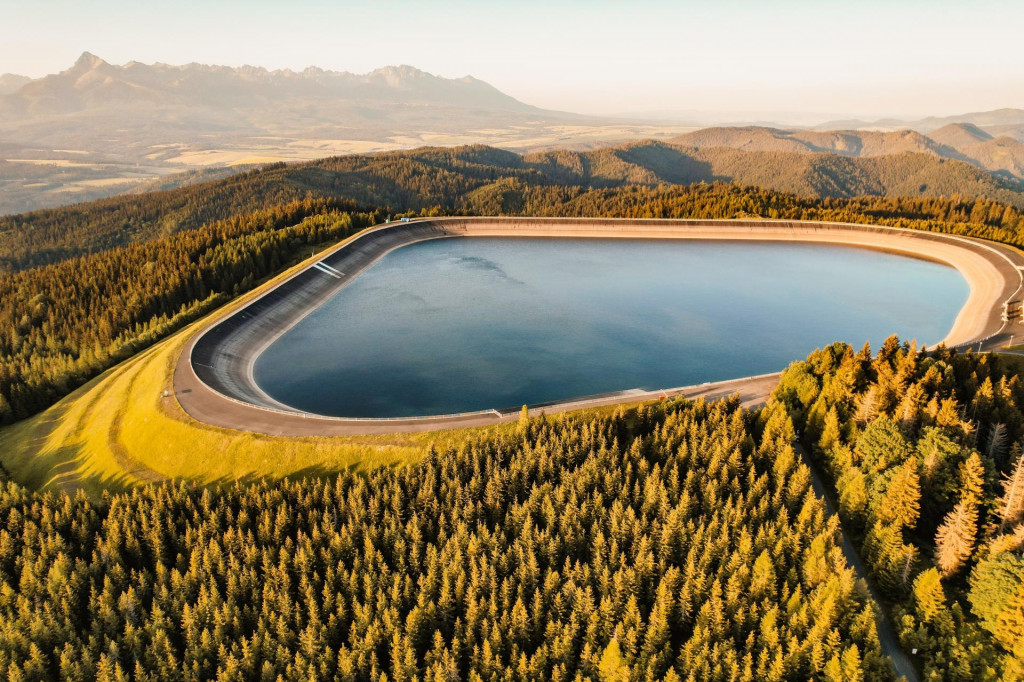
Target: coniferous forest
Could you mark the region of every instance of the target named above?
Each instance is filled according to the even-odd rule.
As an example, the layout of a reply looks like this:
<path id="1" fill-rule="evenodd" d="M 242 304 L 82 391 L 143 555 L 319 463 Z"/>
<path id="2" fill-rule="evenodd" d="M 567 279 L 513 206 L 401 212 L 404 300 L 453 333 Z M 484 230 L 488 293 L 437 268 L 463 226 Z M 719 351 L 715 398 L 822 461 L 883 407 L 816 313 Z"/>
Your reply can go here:
<path id="1" fill-rule="evenodd" d="M 277 181 L 286 168 L 275 166 L 212 183 L 134 197 L 117 197 L 87 204 L 0 219 L 0 260 L 6 251 L 10 273 L 0 272 L 0 425 L 36 413 L 97 374 L 310 253 L 310 249 L 335 242 L 399 212 L 424 215 L 518 215 L 655 218 L 775 218 L 870 223 L 975 236 L 1024 246 L 1024 215 L 1012 206 L 989 200 L 866 198 L 852 199 L 812 199 L 734 185 L 654 186 L 641 185 L 600 189 L 559 184 L 528 169 L 506 178 L 497 164 L 507 153 L 483 147 L 438 151 L 416 159 L 401 155 L 378 161 L 362 174 L 331 176 L 339 189 L 381 203 L 358 205 L 348 199 L 324 198 L 325 192 L 284 190 Z M 319 174 L 321 185 L 334 187 Z"/>
<path id="2" fill-rule="evenodd" d="M 681 680 L 888 679 L 892 673 L 880 652 L 873 612 L 840 551 L 838 524 L 811 489 L 811 474 L 793 449 L 794 430 L 784 408 L 745 413 L 736 403 L 670 403 L 604 417 L 523 420 L 515 432 L 478 441 L 457 451 L 432 452 L 418 465 L 332 479 L 240 484 L 215 491 L 184 484 L 142 488 L 93 502 L 82 496 L 35 495 L 9 483 L 0 502 L 0 669 L 10 680 L 292 680 L 329 679 L 392 680 Z"/>
<path id="3" fill-rule="evenodd" d="M 734 401 L 709 404 L 672 401 L 606 414 L 527 419 L 455 449 L 430 450 L 419 464 L 317 479 L 250 482 L 207 488 L 187 483 L 147 486 L 97 499 L 31 491 L 0 479 L 0 673 L 12 680 L 453 680 L 874 680 L 894 677 L 876 626 L 878 603 L 925 679 L 1024 679 L 1024 385 L 1009 360 L 942 349 L 925 352 L 891 338 L 876 354 L 836 343 L 789 367 L 767 408 L 746 412 Z M 470 148 L 403 155 L 302 166 L 297 172 L 276 166 L 205 185 L 0 219 L 0 424 L 37 413 L 92 377 L 323 247 L 394 215 L 474 214 L 664 218 L 775 218 L 864 222 L 982 237 L 1024 247 L 1024 214 L 990 199 L 810 198 L 730 185 L 578 184 L 565 159 L 524 165 L 496 149 Z M 844 533 L 862 557 L 877 603 L 857 579 L 840 545 Z M 833 495 L 838 518 L 810 488 L 815 473 Z"/>
<path id="4" fill-rule="evenodd" d="M 29 492 L 9 482 L 0 500 L 0 668 L 12 679 L 511 679 L 694 680 L 717 679 L 890 679 L 893 673 L 879 646 L 875 612 L 840 548 L 840 526 L 811 488 L 812 474 L 801 458 L 809 454 L 835 495 L 845 531 L 853 539 L 902 645 L 929 680 L 1018 679 L 1024 670 L 1024 463 L 1020 446 L 1024 383 L 993 356 L 917 350 L 892 338 L 874 355 L 836 343 L 789 368 L 767 408 L 744 412 L 735 401 L 654 403 L 604 416 L 521 419 L 518 427 L 452 450 L 432 451 L 417 465 L 332 478 L 246 484 L 210 489 L 182 483 L 141 488 L 96 499 Z"/>
<path id="5" fill-rule="evenodd" d="M 802 441 L 835 492 L 845 531 L 852 537 L 879 592 L 892 604 L 891 613 L 904 651 L 917 650 L 926 679 L 1024 679 L 1024 458 L 1022 454 L 1024 387 L 1016 366 L 1007 366 L 994 355 L 955 354 L 943 349 L 925 354 L 891 337 L 873 359 L 867 347 L 856 353 L 846 344 L 836 344 L 790 366 L 775 393 L 800 431 Z"/>

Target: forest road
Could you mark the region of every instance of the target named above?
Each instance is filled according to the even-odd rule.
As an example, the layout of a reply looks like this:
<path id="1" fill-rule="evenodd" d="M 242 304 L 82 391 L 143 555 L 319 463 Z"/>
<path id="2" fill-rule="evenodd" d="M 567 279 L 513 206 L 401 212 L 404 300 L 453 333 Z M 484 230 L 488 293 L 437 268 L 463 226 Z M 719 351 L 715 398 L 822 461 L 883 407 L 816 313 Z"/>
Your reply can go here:
<path id="1" fill-rule="evenodd" d="M 909 682 L 919 682 L 920 678 L 914 664 L 900 645 L 897 635 L 888 615 L 883 608 L 876 592 L 868 578 L 866 570 L 860 558 L 848 537 L 845 529 L 841 529 L 843 554 L 859 579 L 862 580 L 874 605 L 876 613 L 876 626 L 882 651 L 890 658 L 895 673 Z M 819 471 L 798 441 L 794 446 L 812 472 L 812 488 L 824 500 L 828 513 L 839 517 L 835 498 L 822 482 Z"/>

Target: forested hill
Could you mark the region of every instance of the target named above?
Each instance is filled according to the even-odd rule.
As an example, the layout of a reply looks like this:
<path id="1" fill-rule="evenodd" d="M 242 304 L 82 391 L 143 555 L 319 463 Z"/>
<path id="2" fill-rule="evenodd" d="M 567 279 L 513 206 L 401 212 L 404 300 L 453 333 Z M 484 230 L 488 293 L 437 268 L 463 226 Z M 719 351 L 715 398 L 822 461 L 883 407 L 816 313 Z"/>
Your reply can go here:
<path id="1" fill-rule="evenodd" d="M 1024 453 L 1021 448 L 1024 431 L 1024 389 L 1014 357 L 954 353 L 941 349 L 925 354 L 893 337 L 886 341 L 873 359 L 867 348 L 858 353 L 845 344 L 835 344 L 789 366 L 773 396 L 787 407 L 809 454 L 823 471 L 826 483 L 835 490 L 845 533 L 859 550 L 876 588 L 884 595 L 904 651 L 913 651 L 926 680 L 1024 680 Z"/>
<path id="2" fill-rule="evenodd" d="M 745 151 L 727 148 L 694 148 L 647 142 L 582 152 L 552 151 L 523 156 L 491 147 L 427 148 L 412 151 L 338 157 L 288 166 L 277 164 L 215 181 L 139 195 L 124 195 L 84 204 L 0 218 L 0 270 L 17 270 L 197 228 L 209 223 L 299 200 L 343 198 L 394 212 L 431 210 L 460 213 L 519 213 L 533 196 L 550 196 L 555 188 L 569 188 L 568 196 L 576 196 L 590 189 L 725 182 L 791 193 L 804 198 L 895 197 L 960 197 L 969 215 L 978 197 L 1024 209 L 1024 190 L 963 163 L 915 153 L 863 158 L 833 155 Z M 1011 224 L 1000 208 L 999 226 Z M 882 201 L 879 211 L 892 205 Z"/>
<path id="3" fill-rule="evenodd" d="M 301 258 L 308 257 L 312 247 L 335 242 L 385 217 L 385 210 L 367 210 L 345 200 L 305 199 L 216 221 L 195 229 L 121 246 L 74 259 L 0 275 L 0 423 L 28 416 L 46 407 L 88 379 Z M 466 205 L 483 214 L 660 218 L 777 218 L 870 223 L 977 236 L 1024 246 L 1024 217 L 1016 208 L 996 202 L 885 198 L 809 200 L 792 195 L 730 185 L 638 186 L 589 190 L 580 187 L 534 184 L 517 177 L 493 180 L 463 194 Z M 471 169 L 464 175 L 436 169 L 435 197 L 458 192 L 472 184 L 466 177 L 471 172 L 483 176 L 492 167 L 463 159 L 458 162 Z M 258 190 L 267 174 L 258 172 L 230 196 L 243 204 L 245 186 Z M 127 211 L 118 216 L 123 220 L 141 215 Z M 423 177 L 413 174 L 407 185 Z M 480 148 L 479 153 L 503 153 Z"/>
<path id="4" fill-rule="evenodd" d="M 893 677 L 879 644 L 872 607 L 843 556 L 838 524 L 811 487 L 811 474 L 793 451 L 793 426 L 781 408 L 746 414 L 737 402 L 689 403 L 677 401 L 604 416 L 529 420 L 456 449 L 428 453 L 419 465 L 342 474 L 331 480 L 260 482 L 208 489 L 186 484 L 148 486 L 93 502 L 84 497 L 34 495 L 12 484 L 0 492 L 0 676 L 10 680 L 323 680 L 422 681 L 725 680 L 887 680 Z"/>

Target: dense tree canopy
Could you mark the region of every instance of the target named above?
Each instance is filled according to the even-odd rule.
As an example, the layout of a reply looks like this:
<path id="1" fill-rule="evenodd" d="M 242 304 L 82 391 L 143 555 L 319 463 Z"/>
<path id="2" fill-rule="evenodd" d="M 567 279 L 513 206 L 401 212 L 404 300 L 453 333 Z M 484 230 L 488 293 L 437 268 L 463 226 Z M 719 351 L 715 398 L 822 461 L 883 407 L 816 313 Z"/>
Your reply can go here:
<path id="1" fill-rule="evenodd" d="M 524 156 L 490 147 L 429 148 L 409 151 L 338 157 L 292 165 L 274 164 L 219 180 L 137 195 L 124 195 L 82 204 L 0 218 L 0 271 L 15 271 L 200 228 L 211 223 L 299 201 L 350 200 L 396 212 L 437 210 L 442 213 L 568 215 L 612 215 L 650 217 L 740 217 L 744 214 L 773 218 L 868 221 L 928 229 L 952 230 L 952 224 L 969 224 L 972 234 L 984 229 L 990 237 L 1015 243 L 1024 228 L 1021 191 L 978 193 L 970 182 L 954 184 L 939 197 L 878 196 L 871 186 L 853 183 L 852 191 L 836 194 L 827 187 L 851 184 L 843 169 L 828 167 L 829 155 L 754 155 L 733 150 L 718 150 L 740 156 L 734 172 L 718 175 L 688 171 L 688 155 L 653 142 L 620 149 L 601 149 L 588 152 L 553 151 Z M 811 185 L 775 182 L 792 160 L 819 165 L 819 180 Z M 725 187 L 727 181 L 736 182 L 726 199 L 711 183 Z M 920 155 L 906 155 L 927 163 L 935 161 Z M 834 159 L 839 164 L 871 161 Z M 762 165 L 750 174 L 755 157 Z M 947 172 L 957 164 L 943 164 Z"/>
<path id="2" fill-rule="evenodd" d="M 203 680 L 207 679 L 526 680 L 614 679 L 677 680 L 887 679 L 891 674 L 877 642 L 874 616 L 840 550 L 837 523 L 810 488 L 811 475 L 792 450 L 793 428 L 783 409 L 746 414 L 736 403 L 686 403 L 677 401 L 608 416 L 523 420 L 515 431 L 482 439 L 457 451 L 430 452 L 419 465 L 331 479 L 237 485 L 216 491 L 182 483 L 140 488 L 93 503 L 82 496 L 34 495 L 10 483 L 0 496 L 0 670 L 11 680 Z"/>
<path id="3" fill-rule="evenodd" d="M 335 242 L 381 219 L 380 213 L 357 212 L 350 202 L 305 201 L 259 211 L 158 240 L 125 246 L 48 266 L 0 276 L 0 424 L 29 415 L 45 407 L 105 369 L 198 317 L 310 252 L 316 245 Z"/>
<path id="4" fill-rule="evenodd" d="M 334 242 L 387 216 L 389 209 L 360 209 L 349 200 L 308 198 L 284 204 L 264 204 L 290 195 L 277 193 L 274 173 L 321 173 L 329 162 L 318 165 L 242 174 L 215 184 L 101 202 L 0 220 L 0 244 L 21 244 L 34 259 L 47 251 L 40 240 L 57 240 L 66 254 L 92 251 L 88 234 L 106 235 L 100 252 L 0 276 L 0 424 L 38 412 L 96 374 L 295 261 L 311 246 Z M 423 151 L 419 156 L 359 157 L 358 168 L 346 173 L 334 193 L 373 196 L 430 214 L 440 211 L 461 213 L 654 218 L 731 218 L 758 217 L 861 222 L 972 235 L 1023 245 L 1024 217 L 1013 208 L 986 200 L 892 199 L 819 200 L 721 184 L 686 187 L 648 186 L 601 189 L 557 185 L 536 176 L 517 155 L 486 148 Z M 347 157 L 334 161 L 345 168 L 357 162 Z M 517 175 L 501 180 L 501 168 Z M 403 189 L 384 192 L 393 183 Z"/>
<path id="5" fill-rule="evenodd" d="M 844 344 L 835 344 L 788 368 L 775 393 L 801 430 L 809 450 L 836 489 L 845 526 L 859 546 L 873 580 L 895 606 L 892 611 L 906 650 L 918 649 L 927 679 L 1020 679 L 1024 674 L 1024 529 L 1016 495 L 1024 489 L 1024 469 L 1019 444 L 1024 436 L 1024 386 L 1016 370 L 990 355 L 958 354 L 942 349 L 927 354 L 891 338 L 873 359 L 866 348 L 859 353 Z"/>

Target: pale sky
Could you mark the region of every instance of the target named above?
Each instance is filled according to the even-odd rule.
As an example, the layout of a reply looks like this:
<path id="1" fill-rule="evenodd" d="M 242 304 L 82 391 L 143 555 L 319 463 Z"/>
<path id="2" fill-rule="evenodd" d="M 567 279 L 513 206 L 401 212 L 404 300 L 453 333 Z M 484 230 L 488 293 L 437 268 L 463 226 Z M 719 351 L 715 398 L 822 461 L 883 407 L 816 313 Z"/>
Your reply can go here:
<path id="1" fill-rule="evenodd" d="M 112 62 L 203 63 L 301 69 L 310 66 L 363 73 L 388 64 L 406 64 L 447 77 L 472 75 L 525 102 L 539 106 L 592 114 L 685 110 L 836 115 L 921 117 L 1009 107 L 1024 108 L 1024 0 L 984 0 L 960 3 L 943 0 L 837 1 L 588 1 L 450 2 L 268 0 L 0 0 L 0 71 L 39 76 L 65 69 L 85 50 Z"/>

